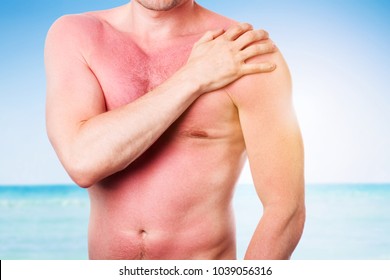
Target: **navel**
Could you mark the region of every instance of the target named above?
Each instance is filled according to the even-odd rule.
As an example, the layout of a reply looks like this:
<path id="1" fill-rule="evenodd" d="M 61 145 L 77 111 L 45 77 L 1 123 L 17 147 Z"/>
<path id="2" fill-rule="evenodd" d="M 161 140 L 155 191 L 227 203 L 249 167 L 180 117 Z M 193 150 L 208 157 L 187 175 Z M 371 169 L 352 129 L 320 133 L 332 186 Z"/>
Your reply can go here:
<path id="1" fill-rule="evenodd" d="M 140 235 L 142 239 L 145 239 L 147 235 L 147 232 L 146 231 L 142 229 L 142 230 L 139 231 L 139 235 Z"/>

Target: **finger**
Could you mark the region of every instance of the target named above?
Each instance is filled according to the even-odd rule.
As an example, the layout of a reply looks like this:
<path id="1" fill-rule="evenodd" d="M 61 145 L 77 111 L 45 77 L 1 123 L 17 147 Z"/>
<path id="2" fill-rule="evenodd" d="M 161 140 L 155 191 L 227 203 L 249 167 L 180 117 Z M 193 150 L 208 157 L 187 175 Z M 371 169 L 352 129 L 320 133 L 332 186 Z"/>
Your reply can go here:
<path id="1" fill-rule="evenodd" d="M 196 43 L 197 44 L 199 44 L 211 41 L 218 37 L 224 33 L 224 30 L 222 29 L 217 29 L 215 30 L 211 30 L 206 32 Z"/>
<path id="2" fill-rule="evenodd" d="M 251 58 L 260 55 L 271 53 L 276 51 L 276 47 L 274 43 L 272 41 L 268 41 L 265 43 L 257 43 L 250 46 L 241 51 L 239 55 L 243 62 Z"/>
<path id="3" fill-rule="evenodd" d="M 269 38 L 269 33 L 264 30 L 251 30 L 244 33 L 236 39 L 236 43 L 239 48 L 242 49 L 251 44 L 252 43 L 257 42 L 263 40 L 265 40 Z"/>
<path id="4" fill-rule="evenodd" d="M 251 25 L 247 23 L 240 23 L 240 24 L 229 27 L 226 31 L 224 35 L 225 38 L 229 40 L 235 40 L 243 34 L 248 31 L 253 29 L 252 25 Z"/>
<path id="5" fill-rule="evenodd" d="M 242 74 L 245 75 L 260 73 L 266 73 L 274 71 L 276 68 L 277 67 L 276 64 L 269 62 L 265 62 L 263 63 L 252 63 L 244 64 L 242 67 Z"/>

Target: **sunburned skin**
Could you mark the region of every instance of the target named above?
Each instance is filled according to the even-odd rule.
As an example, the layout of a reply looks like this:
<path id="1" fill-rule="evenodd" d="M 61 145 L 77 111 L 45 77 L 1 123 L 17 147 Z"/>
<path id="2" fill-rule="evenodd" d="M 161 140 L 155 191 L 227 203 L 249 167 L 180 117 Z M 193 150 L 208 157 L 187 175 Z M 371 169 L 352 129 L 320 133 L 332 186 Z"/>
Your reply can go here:
<path id="1" fill-rule="evenodd" d="M 287 64 L 264 30 L 255 30 L 248 24 L 241 24 L 202 8 L 191 0 L 134 0 L 126 5 L 110 10 L 65 16 L 57 21 L 48 32 L 45 48 L 45 61 L 47 77 L 47 128 L 49 138 L 62 164 L 72 179 L 81 187 L 88 188 L 91 204 L 89 231 L 89 258 L 94 259 L 236 259 L 235 227 L 232 201 L 235 185 L 247 156 L 254 184 L 264 210 L 246 251 L 245 259 L 289 259 L 301 236 L 305 217 L 303 162 L 303 145 L 292 102 L 291 80 Z"/>
<path id="2" fill-rule="evenodd" d="M 91 214 L 89 230 L 89 255 L 91 259 L 236 259 L 234 221 L 231 202 L 235 184 L 244 163 L 244 145 L 236 109 L 228 94 L 223 89 L 200 97 L 160 138 L 152 147 L 126 169 L 106 179 L 89 189 L 91 201 Z M 175 42 L 170 42 L 156 50 L 143 50 L 130 35 L 119 32 L 109 24 L 99 19 L 99 14 L 89 14 L 96 23 L 101 42 L 94 45 L 88 62 L 100 84 L 104 93 L 107 110 L 111 110 L 133 101 L 160 84 L 181 67 L 187 60 L 193 45 L 203 34 L 198 34 L 180 38 Z M 233 23 L 223 18 L 219 24 L 224 27 Z"/>

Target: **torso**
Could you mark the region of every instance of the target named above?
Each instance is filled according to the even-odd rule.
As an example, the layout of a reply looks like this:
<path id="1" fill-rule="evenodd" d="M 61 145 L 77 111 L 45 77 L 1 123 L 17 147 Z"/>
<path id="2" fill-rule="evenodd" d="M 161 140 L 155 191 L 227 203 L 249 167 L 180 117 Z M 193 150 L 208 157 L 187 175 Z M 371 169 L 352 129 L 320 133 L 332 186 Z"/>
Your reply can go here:
<path id="1" fill-rule="evenodd" d="M 91 259 L 232 259 L 236 258 L 235 247 L 235 229 L 231 203 L 235 184 L 244 163 L 244 145 L 236 109 L 229 96 L 223 89 L 202 96 L 168 129 L 152 147 L 126 169 L 106 179 L 89 189 L 91 201 L 91 212 L 89 232 L 89 253 Z M 131 35 L 120 32 L 105 22 L 101 22 L 98 28 L 100 35 L 88 58 L 90 67 L 98 80 L 104 93 L 107 110 L 112 110 L 135 100 L 163 82 L 182 66 L 187 60 L 193 44 L 202 34 L 184 37 L 151 51 L 144 50 Z"/>

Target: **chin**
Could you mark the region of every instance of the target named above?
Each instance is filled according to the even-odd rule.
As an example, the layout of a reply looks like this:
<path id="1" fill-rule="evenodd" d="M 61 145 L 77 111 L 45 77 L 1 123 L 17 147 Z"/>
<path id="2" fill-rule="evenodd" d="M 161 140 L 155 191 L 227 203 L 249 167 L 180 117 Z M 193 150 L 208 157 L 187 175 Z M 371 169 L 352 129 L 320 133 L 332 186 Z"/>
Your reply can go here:
<path id="1" fill-rule="evenodd" d="M 187 0 L 137 0 L 137 2 L 147 9 L 157 11 L 168 11 L 180 5 Z"/>

